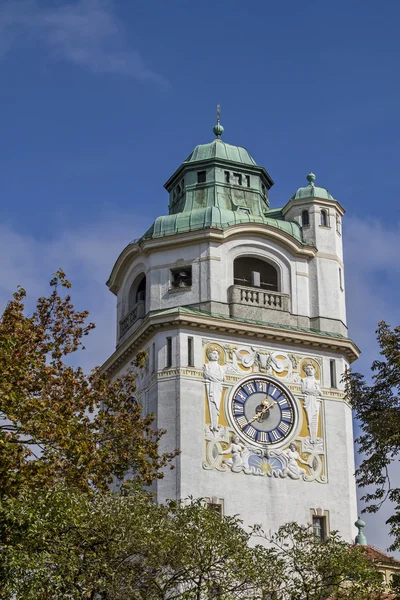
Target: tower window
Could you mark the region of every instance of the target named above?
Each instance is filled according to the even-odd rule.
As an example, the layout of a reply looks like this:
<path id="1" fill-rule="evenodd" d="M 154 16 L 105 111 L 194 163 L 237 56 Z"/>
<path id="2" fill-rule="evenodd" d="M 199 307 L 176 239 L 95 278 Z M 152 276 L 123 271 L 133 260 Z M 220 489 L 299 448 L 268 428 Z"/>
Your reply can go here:
<path id="1" fill-rule="evenodd" d="M 192 270 L 191 266 L 186 266 L 174 269 L 171 269 L 171 287 L 174 289 L 186 288 L 192 286 Z"/>
<path id="2" fill-rule="evenodd" d="M 205 183 L 206 181 L 206 171 L 199 171 L 201 172 L 197 172 L 197 183 Z"/>
<path id="3" fill-rule="evenodd" d="M 336 361 L 333 359 L 331 359 L 330 362 L 330 387 L 333 388 L 337 388 L 336 369 Z"/>
<path id="4" fill-rule="evenodd" d="M 267 262 L 254 257 L 240 257 L 235 259 L 234 264 L 234 284 L 249 287 L 259 287 L 271 291 L 278 291 L 278 273 L 274 266 Z"/>
<path id="5" fill-rule="evenodd" d="M 339 215 L 337 215 L 336 218 L 336 230 L 339 235 L 341 235 L 342 231 L 341 226 L 341 220 Z"/>
<path id="6" fill-rule="evenodd" d="M 152 345 L 152 372 L 154 373 L 156 369 L 156 349 L 155 342 L 153 342 Z"/>
<path id="7" fill-rule="evenodd" d="M 222 503 L 209 501 L 207 504 L 207 508 L 210 510 L 211 510 L 217 514 L 218 515 L 222 517 L 223 513 L 223 507 Z"/>
<path id="8" fill-rule="evenodd" d="M 233 176 L 233 183 L 236 185 L 242 185 L 242 175 L 237 173 L 234 173 Z"/>
<path id="9" fill-rule="evenodd" d="M 172 337 L 167 337 L 166 340 L 166 368 L 170 368 L 172 365 Z"/>
<path id="10" fill-rule="evenodd" d="M 225 183 L 230 183 L 230 173 L 229 171 L 225 171 L 224 173 L 224 177 Z"/>
<path id="11" fill-rule="evenodd" d="M 266 196 L 266 188 L 264 184 L 261 185 L 262 194 L 265 196 Z"/>
<path id="12" fill-rule="evenodd" d="M 326 526 L 326 517 L 324 516 L 313 516 L 312 521 L 313 532 L 314 534 L 318 539 L 322 541 L 326 540 L 327 535 Z"/>
<path id="13" fill-rule="evenodd" d="M 339 266 L 339 280 L 340 290 L 343 291 L 343 277 L 342 270 Z"/>
<path id="14" fill-rule="evenodd" d="M 310 225 L 309 214 L 308 210 L 303 210 L 302 213 L 301 218 L 302 222 L 302 226 L 308 226 Z"/>
<path id="15" fill-rule="evenodd" d="M 328 215 L 327 211 L 325 210 L 321 210 L 321 226 L 327 227 L 329 226 Z"/>
<path id="16" fill-rule="evenodd" d="M 250 187 L 250 176 L 248 175 L 245 176 L 246 182 L 246 186 L 249 187 Z"/>
<path id="17" fill-rule="evenodd" d="M 139 275 L 134 281 L 129 291 L 128 302 L 129 310 L 133 308 L 138 302 L 144 302 L 146 298 L 146 277 L 143 273 Z"/>
<path id="18" fill-rule="evenodd" d="M 189 336 L 188 339 L 188 365 L 189 367 L 193 367 L 194 365 L 194 341 L 193 337 Z"/>

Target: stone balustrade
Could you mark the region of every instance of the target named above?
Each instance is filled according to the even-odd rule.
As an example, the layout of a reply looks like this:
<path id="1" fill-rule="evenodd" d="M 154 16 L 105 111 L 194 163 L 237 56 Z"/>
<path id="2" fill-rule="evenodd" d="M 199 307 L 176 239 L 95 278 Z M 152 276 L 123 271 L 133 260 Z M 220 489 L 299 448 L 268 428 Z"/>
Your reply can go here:
<path id="1" fill-rule="evenodd" d="M 145 309 L 145 305 L 144 301 L 138 301 L 133 307 L 120 321 L 119 326 L 119 336 L 120 338 L 140 319 L 144 317 Z"/>
<path id="2" fill-rule="evenodd" d="M 231 294 L 231 302 L 264 308 L 268 308 L 285 311 L 289 311 L 289 295 L 265 290 L 258 288 L 253 288 L 235 285 L 230 288 Z"/>
<path id="3" fill-rule="evenodd" d="M 290 320 L 290 295 L 263 289 L 236 285 L 232 285 L 229 289 L 230 316 L 237 318 L 246 318 L 259 321 L 270 322 L 275 322 L 281 324 L 289 324 Z"/>

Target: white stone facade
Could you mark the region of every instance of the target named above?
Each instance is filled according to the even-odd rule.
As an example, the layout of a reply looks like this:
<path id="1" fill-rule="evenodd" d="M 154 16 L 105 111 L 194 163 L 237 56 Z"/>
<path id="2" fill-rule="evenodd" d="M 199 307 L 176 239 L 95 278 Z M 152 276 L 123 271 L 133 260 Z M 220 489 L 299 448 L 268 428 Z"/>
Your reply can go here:
<path id="1" fill-rule="evenodd" d="M 290 202 L 284 209 L 291 221 L 299 220 L 305 205 L 310 213 L 310 225 L 304 229 L 305 245 L 284 233 L 260 224 L 240 224 L 224 231 L 208 230 L 181 234 L 130 245 L 119 257 L 108 284 L 117 296 L 117 350 L 103 367 L 114 377 L 130 368 L 136 350 L 145 349 L 149 355 L 147 368 L 141 373 L 138 394 L 145 410 L 156 413 L 156 426 L 168 431 L 161 442 L 161 451 L 180 450 L 175 469 L 166 471 L 164 479 L 157 481 L 157 499 L 194 497 L 219 498 L 226 514 L 239 514 L 246 524 L 259 523 L 267 530 L 275 530 L 286 522 L 312 523 L 312 514 L 328 514 L 330 529 L 337 529 L 348 542 L 354 538 L 354 522 L 357 517 L 351 408 L 346 404 L 340 378 L 349 362 L 357 357 L 357 349 L 347 337 L 341 228 L 337 224 L 343 213 L 339 203 L 314 199 L 296 204 Z M 257 453 L 249 443 L 241 454 L 252 466 L 233 472 L 229 450 L 236 432 L 229 408 L 235 386 L 249 376 L 269 378 L 283 385 L 293 399 L 297 414 L 295 426 L 289 437 L 267 451 Z M 233 296 L 235 258 L 257 257 L 274 266 L 278 275 L 278 290 L 271 293 L 272 306 L 255 287 L 251 293 Z M 218 432 L 212 432 L 207 383 L 203 367 L 209 363 L 207 351 L 211 346 L 219 349 L 218 363 L 224 374 L 216 393 L 219 397 Z M 310 451 L 310 433 L 302 384 L 306 377 L 305 366 L 311 363 L 315 367 L 318 392 L 318 443 Z M 121 331 L 121 323 L 131 309 L 136 284 L 144 274 L 147 280 L 143 307 Z M 172 287 L 172 270 L 191 267 L 191 286 Z M 287 466 L 290 442 L 294 444 L 298 459 L 292 461 L 292 472 Z M 321 227 L 319 217 L 321 206 L 329 212 L 329 224 Z M 271 465 L 278 465 L 274 475 Z"/>

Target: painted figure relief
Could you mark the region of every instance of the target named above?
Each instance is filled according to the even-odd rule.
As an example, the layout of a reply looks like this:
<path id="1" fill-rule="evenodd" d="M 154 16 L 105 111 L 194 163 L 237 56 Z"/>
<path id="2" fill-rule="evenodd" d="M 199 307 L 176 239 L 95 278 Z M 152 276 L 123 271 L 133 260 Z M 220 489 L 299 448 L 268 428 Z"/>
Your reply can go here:
<path id="1" fill-rule="evenodd" d="M 210 347 L 207 352 L 208 363 L 204 364 L 203 371 L 204 377 L 206 381 L 206 389 L 211 422 L 210 425 L 210 431 L 215 432 L 218 430 L 219 426 L 218 424 L 222 397 L 223 383 L 225 380 L 225 372 L 237 372 L 236 367 L 229 365 L 220 365 L 219 362 L 220 357 L 218 349 L 215 347 Z"/>
<path id="2" fill-rule="evenodd" d="M 220 452 L 221 455 L 232 454 L 231 458 L 223 461 L 226 465 L 231 467 L 231 472 L 239 472 L 243 470 L 244 466 L 244 462 L 242 454 L 246 451 L 245 445 L 241 443 L 238 435 L 234 435 L 231 445 L 227 449 Z"/>
<path id="3" fill-rule="evenodd" d="M 205 347 L 206 359 L 203 370 L 210 423 L 205 423 L 206 457 L 202 467 L 220 471 L 278 478 L 299 479 L 326 483 L 324 438 L 318 437 L 322 391 L 316 375 L 315 360 L 279 351 L 270 351 L 253 347 L 228 345 L 218 347 L 211 344 Z M 288 384 L 295 390 L 298 400 L 289 389 Z M 301 377 L 300 371 L 306 375 Z"/>
<path id="4" fill-rule="evenodd" d="M 315 368 L 311 363 L 305 366 L 305 371 L 306 377 L 302 379 L 301 386 L 301 390 L 304 397 L 304 405 L 306 413 L 310 437 L 310 443 L 314 446 L 317 442 L 318 421 L 321 398 L 321 394 L 322 394 L 320 386 L 315 377 Z"/>

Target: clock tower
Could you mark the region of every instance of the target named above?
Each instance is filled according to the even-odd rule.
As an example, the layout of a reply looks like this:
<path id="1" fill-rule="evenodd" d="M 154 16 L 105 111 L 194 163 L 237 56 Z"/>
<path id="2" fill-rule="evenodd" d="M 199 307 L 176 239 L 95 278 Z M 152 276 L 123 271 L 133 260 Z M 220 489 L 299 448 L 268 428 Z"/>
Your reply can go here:
<path id="1" fill-rule="evenodd" d="M 280 208 L 271 207 L 269 197 L 273 181 L 264 167 L 258 166 L 246 149 L 222 142 L 223 127 L 217 122 L 214 141 L 197 146 L 164 185 L 169 195 L 169 214 L 159 217 L 141 238 L 129 244 L 118 257 L 107 284 L 117 298 L 117 348 L 103 367 L 112 378 L 135 368 L 137 379 L 137 397 L 146 412 L 155 412 L 157 427 L 167 430 L 161 442 L 161 451 L 181 450 L 174 468 L 155 484 L 158 501 L 201 496 L 224 514 L 239 514 L 246 524 L 260 523 L 265 530 L 274 530 L 290 520 L 313 525 L 316 533 L 322 537 L 331 529 L 338 530 L 347 541 L 353 540 L 356 505 L 351 407 L 345 401 L 341 375 L 358 354 L 358 349 L 347 336 L 342 241 L 343 206 L 324 188 L 315 185 L 315 175 L 309 172 L 306 183 Z M 138 350 L 147 350 L 147 367 L 137 370 L 131 362 Z"/>

